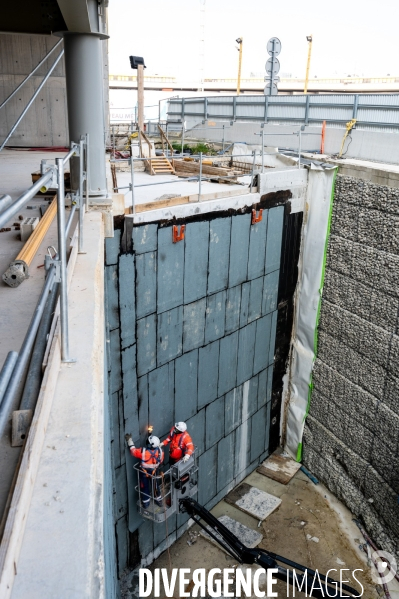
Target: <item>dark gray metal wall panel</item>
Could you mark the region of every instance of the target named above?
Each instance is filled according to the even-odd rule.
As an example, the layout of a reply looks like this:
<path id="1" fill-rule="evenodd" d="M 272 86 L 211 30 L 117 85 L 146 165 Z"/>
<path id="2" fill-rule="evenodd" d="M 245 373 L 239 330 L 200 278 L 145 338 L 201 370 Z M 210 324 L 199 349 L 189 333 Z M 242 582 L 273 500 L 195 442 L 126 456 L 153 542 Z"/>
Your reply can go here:
<path id="1" fill-rule="evenodd" d="M 269 209 L 266 248 L 266 253 L 265 274 L 266 274 L 279 269 L 280 265 L 281 246 L 283 226 L 284 205 Z"/>
<path id="2" fill-rule="evenodd" d="M 225 330 L 226 295 L 226 291 L 222 291 L 207 297 L 207 302 L 205 332 L 205 345 L 224 336 Z"/>
<path id="3" fill-rule="evenodd" d="M 276 311 L 272 313 L 272 320 L 270 337 L 269 358 L 269 364 L 273 364 L 274 362 L 275 344 L 276 338 L 277 322 L 278 312 Z"/>
<path id="4" fill-rule="evenodd" d="M 176 530 L 176 515 L 173 515 L 168 519 L 167 528 L 166 528 L 165 524 L 154 524 L 153 526 L 154 548 L 157 548 L 166 538 L 167 534 L 170 535 Z M 166 550 L 166 545 L 165 548 Z"/>
<path id="5" fill-rule="evenodd" d="M 250 463 L 251 434 L 251 419 L 248 419 L 238 427 L 235 432 L 235 476 L 238 476 Z"/>
<path id="6" fill-rule="evenodd" d="M 141 226 L 133 227 L 132 235 L 133 245 L 133 249 L 136 254 L 139 254 L 149 252 L 153 252 L 157 250 L 157 233 L 158 225 L 154 224 L 147 224 Z"/>
<path id="7" fill-rule="evenodd" d="M 232 332 L 239 328 L 240 315 L 241 307 L 241 286 L 239 285 L 232 288 L 227 289 L 226 300 L 226 312 L 225 333 L 227 334 Z"/>
<path id="8" fill-rule="evenodd" d="M 257 322 L 253 322 L 239 330 L 238 354 L 237 371 L 237 385 L 244 383 L 246 381 L 252 377 L 254 369 L 254 341 Z"/>
<path id="9" fill-rule="evenodd" d="M 145 519 L 141 525 L 138 530 L 139 543 L 140 551 L 142 556 L 146 556 L 150 554 L 154 549 L 153 536 L 153 523 L 149 520 Z"/>
<path id="10" fill-rule="evenodd" d="M 234 477 L 234 459 L 235 433 L 233 432 L 218 442 L 218 459 L 217 482 L 217 491 L 218 493 L 232 481 Z"/>
<path id="11" fill-rule="evenodd" d="M 268 374 L 268 368 L 259 373 L 258 378 L 258 409 L 265 405 L 267 401 L 267 396 Z"/>
<path id="12" fill-rule="evenodd" d="M 128 517 L 124 516 L 116 521 L 116 527 L 117 550 L 118 554 L 118 575 L 120 576 L 122 572 L 126 567 L 128 562 L 128 541 L 127 522 L 127 518 Z"/>
<path id="13" fill-rule="evenodd" d="M 261 317 L 262 311 L 262 302 L 264 282 L 263 277 L 261 277 L 251 281 L 250 288 L 249 306 L 248 313 L 248 322 L 251 322 Z"/>
<path id="14" fill-rule="evenodd" d="M 251 284 L 249 281 L 241 285 L 241 295 L 240 318 L 240 322 L 238 326 L 243 327 L 248 323 L 249 303 Z"/>
<path id="15" fill-rule="evenodd" d="M 249 252 L 248 265 L 248 279 L 254 279 L 260 277 L 264 274 L 265 264 L 265 255 L 266 239 L 268 216 L 268 211 L 263 210 L 262 216 L 262 220 L 258 223 L 251 225 L 250 230 Z"/>
<path id="16" fill-rule="evenodd" d="M 248 262 L 249 240 L 249 232 L 251 220 L 251 214 L 246 214 L 242 215 L 237 215 L 232 217 L 230 250 L 229 271 L 229 288 L 244 282 L 247 278 Z"/>
<path id="17" fill-rule="evenodd" d="M 157 430 L 157 436 L 162 437 L 168 433 L 173 423 L 171 419 L 174 412 L 174 363 L 172 362 L 154 370 L 148 374 L 149 394 L 149 424 L 153 425 L 156 432 Z"/>
<path id="18" fill-rule="evenodd" d="M 139 441 L 135 441 L 137 446 L 142 446 L 145 442 L 148 436 L 149 414 L 149 407 L 148 384 L 148 374 L 138 378 L 138 409 L 139 431 Z"/>
<path id="19" fill-rule="evenodd" d="M 206 425 L 205 429 L 206 433 L 206 449 L 208 449 L 215 444 L 218 440 L 224 436 L 224 397 L 220 397 L 206 407 Z"/>
<path id="20" fill-rule="evenodd" d="M 149 252 L 143 254 L 137 255 L 135 259 L 136 263 L 137 283 L 137 306 L 136 304 L 137 318 L 139 319 L 152 313 L 156 312 L 156 303 L 157 299 L 156 284 L 157 252 Z"/>
<path id="21" fill-rule="evenodd" d="M 263 296 L 262 303 L 262 315 L 267 314 L 277 309 L 278 299 L 279 272 L 279 270 L 267 274 L 264 278 Z"/>
<path id="22" fill-rule="evenodd" d="M 158 243 L 157 286 L 157 306 L 158 312 L 161 312 L 172 309 L 183 304 L 183 280 L 184 258 L 184 241 L 173 243 L 172 238 L 172 226 L 158 229 Z"/>
<path id="23" fill-rule="evenodd" d="M 196 449 L 197 456 L 201 455 L 205 450 L 205 409 L 201 409 L 196 415 L 186 421 L 188 431 L 191 436 Z"/>
<path id="24" fill-rule="evenodd" d="M 120 241 L 121 231 L 116 229 L 112 238 L 105 238 L 105 263 L 107 266 L 112 265 L 116 265 L 118 262 L 118 258 L 120 250 Z"/>
<path id="25" fill-rule="evenodd" d="M 157 331 L 157 365 L 160 366 L 168 362 L 181 355 L 182 351 L 183 321 L 183 306 L 180 306 L 172 310 L 158 314 Z"/>
<path id="26" fill-rule="evenodd" d="M 137 440 L 139 436 L 138 409 L 137 392 L 136 361 L 136 344 L 121 352 L 122 362 L 123 394 L 125 429 L 126 432 L 130 432 L 135 440 Z"/>
<path id="27" fill-rule="evenodd" d="M 119 467 L 121 463 L 119 425 L 119 391 L 111 395 L 108 395 L 109 401 L 109 407 L 111 427 L 111 439 L 112 461 L 112 466 L 115 468 Z"/>
<path id="28" fill-rule="evenodd" d="M 197 413 L 198 359 L 198 350 L 195 350 L 180 357 L 175 360 L 175 408 L 174 421 L 186 421 Z"/>
<path id="29" fill-rule="evenodd" d="M 231 222 L 231 217 L 219 218 L 215 219 L 210 222 L 209 249 L 208 295 L 227 288 L 228 282 L 230 244 Z"/>
<path id="30" fill-rule="evenodd" d="M 111 331 L 109 336 L 110 340 L 111 371 L 110 376 L 110 393 L 112 394 L 121 389 L 122 387 L 121 367 L 120 346 L 120 333 L 119 329 L 114 329 L 116 330 Z"/>
<path id="31" fill-rule="evenodd" d="M 205 505 L 210 499 L 216 495 L 217 456 L 217 445 L 216 444 L 199 457 L 199 461 L 198 500 L 201 505 Z"/>
<path id="32" fill-rule="evenodd" d="M 126 464 L 124 464 L 115 470 L 115 506 L 114 504 L 115 515 L 117 519 L 127 514 L 128 501 L 127 500 L 127 483 L 126 468 Z"/>
<path id="33" fill-rule="evenodd" d="M 185 242 L 184 271 L 184 304 L 193 302 L 205 296 L 207 288 L 208 259 L 209 237 L 209 221 L 199 221 L 201 222 L 188 223 L 186 226 L 184 244 Z"/>
<path id="34" fill-rule="evenodd" d="M 238 343 L 238 330 L 220 340 L 219 369 L 218 392 L 218 396 L 223 395 L 232 389 L 236 384 L 237 365 Z"/>
<path id="35" fill-rule="evenodd" d="M 254 373 L 257 374 L 269 364 L 269 357 L 270 339 L 272 324 L 272 314 L 269 314 L 256 321 L 256 337 L 255 344 L 254 367 Z"/>
<path id="36" fill-rule="evenodd" d="M 260 457 L 263 452 L 265 447 L 266 425 L 266 405 L 257 412 L 252 416 L 251 431 L 251 451 L 250 460 L 251 462 Z"/>
<path id="37" fill-rule="evenodd" d="M 242 405 L 243 401 L 242 397 L 243 391 L 243 385 L 235 388 L 228 392 L 225 396 L 225 434 L 227 435 L 238 427 L 241 421 L 242 415 Z"/>
<path id="38" fill-rule="evenodd" d="M 156 315 L 152 314 L 142 319 L 137 321 L 137 375 L 141 376 L 146 373 L 155 368 L 156 364 Z"/>
<path id="39" fill-rule="evenodd" d="M 244 385 L 249 384 L 248 401 L 248 417 L 251 417 L 258 409 L 258 376 L 254 376 L 248 381 Z"/>
<path id="40" fill-rule="evenodd" d="M 119 308 L 118 285 L 118 269 L 117 265 L 113 265 L 105 267 L 105 291 L 107 299 L 107 319 L 109 330 L 111 331 L 119 327 Z"/>
<path id="41" fill-rule="evenodd" d="M 119 436 L 120 456 L 120 460 L 121 464 L 125 463 L 126 459 L 125 443 L 125 439 L 124 434 L 125 434 L 124 423 L 124 415 L 123 396 L 122 391 L 118 391 L 118 399 L 119 407 L 118 411 L 119 417 Z"/>
<path id="42" fill-rule="evenodd" d="M 198 409 L 200 409 L 216 399 L 217 396 L 219 368 L 219 340 L 199 349 L 198 385 Z"/>
<path id="43" fill-rule="evenodd" d="M 206 297 L 200 300 L 184 306 L 183 340 L 183 351 L 185 352 L 201 347 L 204 343 L 205 324 L 206 302 Z"/>
<path id="44" fill-rule="evenodd" d="M 135 329 L 135 273 L 134 256 L 130 254 L 122 254 L 119 259 L 119 298 L 120 316 L 121 338 L 121 345 L 122 349 L 131 346 L 135 341 L 136 332 Z"/>

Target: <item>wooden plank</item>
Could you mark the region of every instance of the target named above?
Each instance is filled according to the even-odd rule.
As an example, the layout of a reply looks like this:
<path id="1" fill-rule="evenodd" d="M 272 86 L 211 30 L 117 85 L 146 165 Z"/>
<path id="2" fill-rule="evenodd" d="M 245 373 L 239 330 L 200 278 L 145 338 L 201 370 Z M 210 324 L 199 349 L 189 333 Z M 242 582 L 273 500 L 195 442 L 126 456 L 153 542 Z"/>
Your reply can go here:
<path id="1" fill-rule="evenodd" d="M 136 213 L 139 213 L 148 211 L 161 209 L 191 202 L 198 201 L 198 194 L 192 194 L 190 195 L 177 197 L 164 200 L 140 204 L 136 205 Z M 247 188 L 243 186 L 243 189 L 235 189 L 226 191 L 210 193 L 201 195 L 201 202 L 208 201 L 241 195 L 246 195 L 250 193 Z"/>
<path id="2" fill-rule="evenodd" d="M 280 483 L 285 485 L 289 483 L 301 466 L 301 464 L 294 461 L 291 457 L 284 453 L 282 449 L 278 448 L 262 465 L 257 468 L 257 472 Z"/>

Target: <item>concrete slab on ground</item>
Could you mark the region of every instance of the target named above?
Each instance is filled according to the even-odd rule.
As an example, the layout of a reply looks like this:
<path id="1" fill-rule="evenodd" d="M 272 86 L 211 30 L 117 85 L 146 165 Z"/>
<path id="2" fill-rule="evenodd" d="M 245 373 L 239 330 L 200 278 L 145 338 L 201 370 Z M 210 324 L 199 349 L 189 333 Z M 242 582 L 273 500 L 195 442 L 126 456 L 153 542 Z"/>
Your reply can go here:
<path id="1" fill-rule="evenodd" d="M 281 448 L 279 448 L 257 468 L 257 472 L 266 476 L 283 484 L 287 484 L 297 472 L 300 468 L 301 464 L 292 459 L 289 455 L 283 452 Z"/>
<path id="2" fill-rule="evenodd" d="M 217 519 L 245 545 L 250 548 L 254 548 L 261 542 L 263 535 L 257 531 L 256 531 L 233 519 L 226 515 L 223 515 Z M 213 539 L 209 533 L 202 529 L 201 535 L 210 542 L 220 547 L 217 543 L 215 539 Z M 217 538 L 222 539 L 221 535 L 213 531 Z M 207 529 L 212 531 L 212 529 L 208 525 Z"/>
<path id="3" fill-rule="evenodd" d="M 282 500 L 268 493 L 245 483 L 243 483 L 234 489 L 225 497 L 225 501 L 237 507 L 241 510 L 256 518 L 257 520 L 262 521 L 265 519 L 279 507 Z"/>

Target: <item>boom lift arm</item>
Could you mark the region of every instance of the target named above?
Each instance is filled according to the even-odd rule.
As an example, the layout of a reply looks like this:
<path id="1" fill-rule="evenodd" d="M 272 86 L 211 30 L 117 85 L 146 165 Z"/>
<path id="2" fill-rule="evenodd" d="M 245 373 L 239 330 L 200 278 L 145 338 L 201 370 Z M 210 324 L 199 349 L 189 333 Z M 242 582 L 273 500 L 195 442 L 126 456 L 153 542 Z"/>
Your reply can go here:
<path id="1" fill-rule="evenodd" d="M 257 548 L 252 549 L 247 547 L 216 518 L 210 512 L 191 497 L 180 499 L 180 511 L 187 512 L 193 520 L 233 557 L 241 563 L 255 564 L 265 569 L 274 568 L 278 570 L 276 577 L 286 583 L 294 585 L 293 569 L 305 573 L 296 575 L 297 586 L 311 596 L 320 599 L 327 597 L 349 597 L 343 593 L 345 591 L 355 597 L 359 597 L 361 593 L 347 585 L 342 584 L 313 570 L 286 558 L 269 551 Z M 277 562 L 285 564 L 292 569 L 281 567 Z M 202 523 L 201 519 L 208 524 L 211 530 Z M 324 589 L 320 590 L 319 578 Z M 312 592 L 313 583 L 315 587 Z M 336 586 L 328 586 L 332 584 Z"/>

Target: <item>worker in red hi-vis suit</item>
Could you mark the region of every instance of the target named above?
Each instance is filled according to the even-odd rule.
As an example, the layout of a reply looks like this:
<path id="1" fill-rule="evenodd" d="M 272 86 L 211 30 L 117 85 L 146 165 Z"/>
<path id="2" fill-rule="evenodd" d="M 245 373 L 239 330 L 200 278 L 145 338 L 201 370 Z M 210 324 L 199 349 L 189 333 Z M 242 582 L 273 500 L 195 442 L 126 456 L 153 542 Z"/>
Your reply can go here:
<path id="1" fill-rule="evenodd" d="M 170 444 L 169 461 L 171 465 L 172 465 L 181 460 L 184 462 L 188 461 L 194 450 L 194 445 L 191 437 L 187 431 L 187 425 L 183 422 L 177 422 L 171 430 L 168 437 L 160 444 L 161 447 Z"/>
<path id="2" fill-rule="evenodd" d="M 146 447 L 136 448 L 130 434 L 126 434 L 125 437 L 131 455 L 141 460 L 139 475 L 140 493 L 141 502 L 144 508 L 149 508 L 152 497 L 157 506 L 162 506 L 162 496 L 160 488 L 159 479 L 155 477 L 158 467 L 162 464 L 164 456 L 161 446 L 159 438 L 154 435 L 149 436 L 147 442 Z"/>

